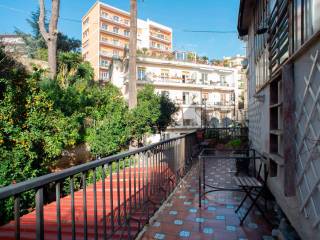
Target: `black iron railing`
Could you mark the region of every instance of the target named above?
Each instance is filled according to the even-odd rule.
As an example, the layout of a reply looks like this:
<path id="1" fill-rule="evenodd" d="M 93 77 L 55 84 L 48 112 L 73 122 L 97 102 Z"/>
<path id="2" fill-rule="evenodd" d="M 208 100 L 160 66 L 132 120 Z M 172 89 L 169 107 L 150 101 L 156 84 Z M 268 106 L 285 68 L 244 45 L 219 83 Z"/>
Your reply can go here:
<path id="1" fill-rule="evenodd" d="M 13 208 L 12 220 L 0 226 L 0 239 L 23 239 L 28 236 L 32 239 L 42 239 L 51 238 L 62 239 L 66 238 L 77 239 L 85 239 L 89 238 L 104 239 L 116 236 L 120 238 L 131 239 L 140 231 L 142 226 L 147 223 L 151 215 L 159 208 L 192 163 L 192 157 L 195 153 L 197 143 L 195 132 L 164 141 L 155 144 L 94 161 L 57 172 L 5 187 L 0 189 L 0 200 L 1 206 L 9 206 L 11 201 Z"/>
<path id="2" fill-rule="evenodd" d="M 205 138 L 221 143 L 228 141 L 237 139 L 246 140 L 248 139 L 248 128 L 244 127 L 238 127 L 232 128 L 234 127 L 231 127 L 227 128 L 206 128 L 205 131 Z"/>

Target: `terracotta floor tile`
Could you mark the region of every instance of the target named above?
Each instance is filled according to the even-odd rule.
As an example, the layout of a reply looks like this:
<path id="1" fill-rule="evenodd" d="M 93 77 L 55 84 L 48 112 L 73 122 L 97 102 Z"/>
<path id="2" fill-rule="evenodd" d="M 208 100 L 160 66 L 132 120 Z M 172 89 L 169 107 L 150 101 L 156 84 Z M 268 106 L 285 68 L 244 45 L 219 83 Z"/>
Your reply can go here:
<path id="1" fill-rule="evenodd" d="M 259 213 L 255 210 L 251 211 L 246 220 L 243 226 L 239 226 L 240 222 L 238 215 L 234 212 L 244 195 L 239 192 L 218 192 L 208 193 L 202 200 L 202 207 L 199 209 L 198 185 L 197 181 L 198 179 L 196 169 L 192 169 L 190 174 L 185 177 L 183 184 L 168 201 L 168 203 L 158 214 L 156 218 L 156 224 L 150 226 L 143 236 L 145 240 L 154 239 L 155 233 L 160 239 L 163 235 L 165 240 L 170 239 L 177 239 L 200 240 L 212 239 L 235 240 L 241 239 L 258 240 L 265 236 L 271 235 L 271 227 L 267 224 Z M 211 168 L 209 163 L 206 173 L 208 180 L 212 178 L 214 182 L 224 181 L 229 182 L 231 175 L 228 173 L 222 174 L 218 168 L 219 167 Z M 248 206 L 249 202 L 244 205 Z M 241 211 L 244 212 L 243 208 Z"/>
<path id="2" fill-rule="evenodd" d="M 188 239 L 193 240 L 210 240 L 214 239 L 214 233 L 212 234 L 207 234 L 195 232 L 192 232 L 191 235 L 192 236 Z"/>

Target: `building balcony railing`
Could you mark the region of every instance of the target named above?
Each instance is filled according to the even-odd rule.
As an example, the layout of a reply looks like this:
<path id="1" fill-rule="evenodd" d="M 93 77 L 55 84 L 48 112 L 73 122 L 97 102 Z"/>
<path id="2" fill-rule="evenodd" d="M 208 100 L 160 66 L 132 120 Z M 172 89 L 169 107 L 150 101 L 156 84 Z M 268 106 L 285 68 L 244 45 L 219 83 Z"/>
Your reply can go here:
<path id="1" fill-rule="evenodd" d="M 116 54 L 102 50 L 101 52 L 100 50 L 100 55 L 104 57 L 113 58 L 121 58 L 121 56 L 120 56 L 117 54 Z"/>
<path id="2" fill-rule="evenodd" d="M 155 33 L 150 33 L 150 37 L 155 39 L 169 44 L 170 42 L 171 44 L 171 39 L 168 38 L 170 37 L 160 35 Z"/>
<path id="3" fill-rule="evenodd" d="M 142 82 L 140 83 L 146 82 L 150 83 L 179 84 L 179 86 L 188 85 L 193 85 L 199 87 L 215 87 L 221 89 L 229 90 L 233 90 L 235 86 L 234 84 L 223 83 L 219 82 L 209 81 L 205 81 L 202 79 L 197 79 L 189 78 L 185 79 L 178 77 L 150 77 L 146 76 L 142 78 L 138 76 L 138 81 Z"/>
<path id="4" fill-rule="evenodd" d="M 106 33 L 109 34 L 116 36 L 123 37 L 121 38 L 129 39 L 130 35 L 131 34 L 127 34 L 121 33 L 118 31 L 119 32 L 109 30 L 109 29 L 102 27 L 100 27 L 100 29 L 101 31 Z"/>
<path id="5" fill-rule="evenodd" d="M 195 56 L 191 57 L 177 57 L 176 52 L 172 52 L 171 47 L 169 50 L 165 50 L 157 48 L 154 46 L 149 47 L 154 50 L 158 50 L 160 53 L 156 55 L 153 55 L 147 52 L 145 53 L 141 51 L 138 50 L 137 55 L 138 57 L 145 58 L 158 59 L 162 60 L 173 61 L 182 63 L 199 64 L 210 66 L 224 67 L 228 67 L 214 61 L 210 61 L 207 59 L 200 58 Z"/>
<path id="6" fill-rule="evenodd" d="M 166 53 L 169 53 L 173 50 L 170 48 L 166 49 L 154 46 L 150 46 L 150 49 L 153 50 Z"/>
<path id="7" fill-rule="evenodd" d="M 209 109 L 212 108 L 218 108 L 233 109 L 234 107 L 234 103 L 232 102 L 208 102 L 201 104 L 200 101 L 187 102 L 182 100 L 175 100 L 174 103 L 183 107 L 188 107 L 205 108 Z"/>
<path id="8" fill-rule="evenodd" d="M 127 44 L 123 44 L 119 42 L 116 42 L 108 40 L 100 40 L 100 44 L 105 45 L 116 47 L 120 49 L 124 49 L 128 47 L 128 45 Z"/>
<path id="9" fill-rule="evenodd" d="M 179 122 L 173 126 L 168 127 L 168 129 L 173 130 L 173 129 L 177 130 L 181 129 L 179 130 L 184 129 L 197 129 L 201 128 L 201 125 L 195 122 L 188 123 L 184 122 L 185 123 Z"/>
<path id="10" fill-rule="evenodd" d="M 206 105 L 207 108 L 212 108 L 210 107 L 217 108 L 227 108 L 229 109 L 234 107 L 234 102 L 230 101 L 231 102 L 227 101 L 229 102 L 207 102 Z"/>
<path id="11" fill-rule="evenodd" d="M 104 64 L 100 63 L 99 66 L 100 68 L 109 69 L 109 67 L 110 65 L 108 64 Z"/>
<path id="12" fill-rule="evenodd" d="M 118 24 L 125 27 L 129 28 L 130 26 L 130 21 L 127 22 L 126 20 L 119 18 L 119 20 L 115 20 L 113 17 L 105 15 L 102 14 L 101 17 L 103 19 L 113 23 Z"/>
<path id="13" fill-rule="evenodd" d="M 182 78 L 175 78 L 173 77 L 169 78 L 161 77 L 163 78 L 159 77 L 154 79 L 154 82 L 171 83 L 188 84 L 196 84 L 197 80 L 195 79 L 187 79 L 183 80 Z"/>

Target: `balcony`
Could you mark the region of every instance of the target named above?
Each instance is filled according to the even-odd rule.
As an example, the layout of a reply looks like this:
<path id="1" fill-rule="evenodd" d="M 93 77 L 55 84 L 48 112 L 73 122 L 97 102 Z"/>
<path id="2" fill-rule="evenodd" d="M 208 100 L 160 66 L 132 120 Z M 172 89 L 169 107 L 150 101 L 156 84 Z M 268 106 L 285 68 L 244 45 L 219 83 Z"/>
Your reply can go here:
<path id="1" fill-rule="evenodd" d="M 112 53 L 107 51 L 102 50 L 101 52 L 100 50 L 100 55 L 103 57 L 114 58 L 118 59 L 122 57 L 117 54 Z"/>
<path id="2" fill-rule="evenodd" d="M 108 40 L 100 40 L 100 44 L 103 45 L 114 47 L 122 50 L 126 48 L 128 46 L 125 44 L 123 44 L 119 42 L 116 42 Z"/>
<path id="3" fill-rule="evenodd" d="M 229 84 L 211 81 L 204 81 L 201 79 L 190 78 L 184 79 L 178 76 L 163 77 L 159 76 L 155 76 L 149 77 L 150 76 L 146 76 L 143 78 L 139 78 L 138 80 L 140 84 L 148 83 L 152 83 L 158 85 L 178 86 L 181 87 L 191 87 L 209 89 L 218 89 L 224 91 L 234 91 L 234 84 Z"/>
<path id="4" fill-rule="evenodd" d="M 239 225 L 239 218 L 234 212 L 244 193 L 235 191 L 212 192 L 202 196 L 199 181 L 198 155 L 200 150 L 200 140 L 194 132 L 188 134 L 160 142 L 155 144 L 94 161 L 23 182 L 0 188 L 0 204 L 14 201 L 13 219 L 0 227 L 0 239 L 133 239 L 140 233 L 143 239 L 176 239 L 180 238 L 199 239 L 259 239 L 271 238 L 271 227 L 253 210 L 243 225 Z M 206 168 L 210 169 L 203 177 L 214 184 L 214 182 L 232 184 L 230 167 L 235 168 L 235 161 L 231 158 L 227 160 L 221 157 L 217 166 L 215 161 L 205 161 Z M 210 144 L 235 139 L 247 140 L 247 130 L 240 129 L 207 129 L 206 136 L 211 136 L 206 141 Z M 228 150 L 218 150 L 225 153 L 229 154 Z M 251 156 L 247 159 L 256 159 L 255 155 Z M 30 194 L 28 198 L 24 198 L 26 192 Z M 142 228 L 149 223 L 146 229 Z"/>
<path id="5" fill-rule="evenodd" d="M 105 33 L 115 36 L 121 37 L 125 39 L 129 40 L 130 35 L 127 35 L 123 33 L 112 31 L 106 28 L 100 27 L 100 30 Z"/>
<path id="6" fill-rule="evenodd" d="M 201 101 L 193 101 L 185 102 L 181 99 L 177 99 L 173 102 L 177 105 L 184 108 L 201 108 L 209 110 L 230 110 L 228 111 L 233 110 L 234 106 L 234 102 L 230 101 L 220 102 L 206 101 L 205 103 L 201 104 Z"/>
<path id="7" fill-rule="evenodd" d="M 162 48 L 154 46 L 150 46 L 151 51 L 152 50 L 161 52 L 166 53 L 170 53 L 172 51 L 171 47 L 167 49 Z"/>
<path id="8" fill-rule="evenodd" d="M 130 27 L 130 23 L 129 21 L 127 22 L 123 19 L 119 18 L 119 20 L 116 20 L 112 17 L 107 15 L 103 15 L 102 13 L 101 18 L 102 19 L 112 23 L 117 24 L 123 27 L 128 28 Z"/>
<path id="9" fill-rule="evenodd" d="M 171 39 L 170 41 L 169 37 L 159 34 L 155 33 L 150 33 L 150 38 L 154 39 L 158 41 L 165 42 L 163 43 L 169 44 L 171 43 Z"/>
<path id="10" fill-rule="evenodd" d="M 190 57 L 187 56 L 183 57 L 179 57 L 175 54 L 178 52 L 172 52 L 172 51 L 171 47 L 169 50 L 160 52 L 162 51 L 161 50 L 155 46 L 151 46 L 150 48 L 154 50 L 158 50 L 159 52 L 157 55 L 153 55 L 148 53 L 149 52 L 145 53 L 143 52 L 138 50 L 137 55 L 138 57 L 143 58 L 154 59 L 166 61 L 169 61 L 175 64 L 184 65 L 199 64 L 206 66 L 214 66 L 218 69 L 222 69 L 222 68 L 226 69 L 227 67 L 222 66 L 213 61 L 209 61 L 206 59 L 200 58 L 193 55 Z M 231 72 L 230 67 L 228 70 Z"/>
<path id="11" fill-rule="evenodd" d="M 108 64 L 100 63 L 99 66 L 101 68 L 107 70 L 109 69 L 110 64 Z"/>

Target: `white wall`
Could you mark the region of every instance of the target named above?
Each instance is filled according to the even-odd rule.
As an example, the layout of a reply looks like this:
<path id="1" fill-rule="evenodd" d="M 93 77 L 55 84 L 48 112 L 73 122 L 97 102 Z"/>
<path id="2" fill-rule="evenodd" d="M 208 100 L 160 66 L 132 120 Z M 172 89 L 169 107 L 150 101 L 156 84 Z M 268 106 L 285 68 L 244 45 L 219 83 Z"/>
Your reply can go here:
<path id="1" fill-rule="evenodd" d="M 149 31 L 149 25 L 146 21 L 139 19 L 138 19 L 137 23 L 138 31 L 139 32 L 140 30 L 141 32 L 140 34 L 138 33 L 137 40 L 137 45 L 138 49 L 147 48 L 151 47 L 150 46 Z"/>
<path id="2" fill-rule="evenodd" d="M 315 66 L 313 74 L 309 74 L 312 68 L 312 59 L 320 50 L 320 45 L 319 43 L 297 59 L 294 64 L 294 87 L 295 91 L 292 97 L 295 101 L 295 112 L 296 122 L 294 128 L 297 129 L 295 140 L 297 146 L 291 146 L 294 148 L 301 145 L 303 149 L 296 151 L 297 159 L 296 169 L 297 177 L 297 183 L 292 182 L 297 188 L 297 195 L 290 197 L 284 196 L 284 173 L 283 164 L 279 164 L 277 168 L 277 176 L 270 177 L 268 180 L 268 186 L 282 210 L 300 235 L 302 239 L 320 239 L 320 226 L 312 227 L 315 222 L 319 220 L 320 212 L 320 192 L 319 188 L 320 176 L 320 161 L 319 154 L 314 154 L 310 163 L 306 163 L 308 157 L 312 156 L 312 149 L 310 139 L 315 139 L 319 140 L 320 132 L 319 109 L 319 96 L 320 82 L 319 83 L 320 73 L 320 60 Z M 269 85 L 256 93 L 255 77 L 254 40 L 254 34 L 255 30 L 253 22 L 249 29 L 247 48 L 248 49 L 247 56 L 249 63 L 248 93 L 249 123 L 249 137 L 253 147 L 267 158 L 269 157 L 269 139 L 270 111 L 269 107 L 270 103 L 270 90 Z M 305 84 L 309 76 L 312 76 L 310 85 Z M 305 202 L 304 208 L 301 208 L 303 202 Z M 304 173 L 301 172 L 305 169 Z M 318 105 L 315 105 L 316 101 Z"/>
<path id="3" fill-rule="evenodd" d="M 231 97 L 234 91 L 238 97 L 236 85 L 238 84 L 234 84 L 239 78 L 237 69 L 227 68 L 207 65 L 172 61 L 167 61 L 151 59 L 146 59 L 140 58 L 137 63 L 138 67 L 142 67 L 145 69 L 146 77 L 146 81 L 138 81 L 138 86 L 142 87 L 145 83 L 154 84 L 156 93 L 160 94 L 165 91 L 169 93 L 169 98 L 174 102 L 179 105 L 180 109 L 176 116 L 176 120 L 179 126 L 183 125 L 184 120 L 188 120 L 184 123 L 190 122 L 190 125 L 200 127 L 201 125 L 201 112 L 202 94 L 206 93 L 208 96 L 206 103 L 206 112 L 209 118 L 214 117 L 220 119 L 223 117 L 227 117 L 233 120 L 233 113 L 234 109 L 231 99 Z M 120 69 L 115 66 L 111 81 L 119 88 L 124 85 L 124 74 L 118 72 Z M 169 79 L 161 79 L 161 72 L 164 70 L 169 73 Z M 221 75 L 225 76 L 227 86 L 220 85 Z M 202 81 L 202 73 L 208 73 L 208 79 L 204 84 Z M 188 93 L 189 97 L 189 101 L 183 102 L 183 93 Z M 182 75 L 187 75 L 186 82 L 182 83 Z M 223 99 L 228 103 L 224 106 L 220 105 Z M 222 94 L 225 95 L 222 99 Z"/>

